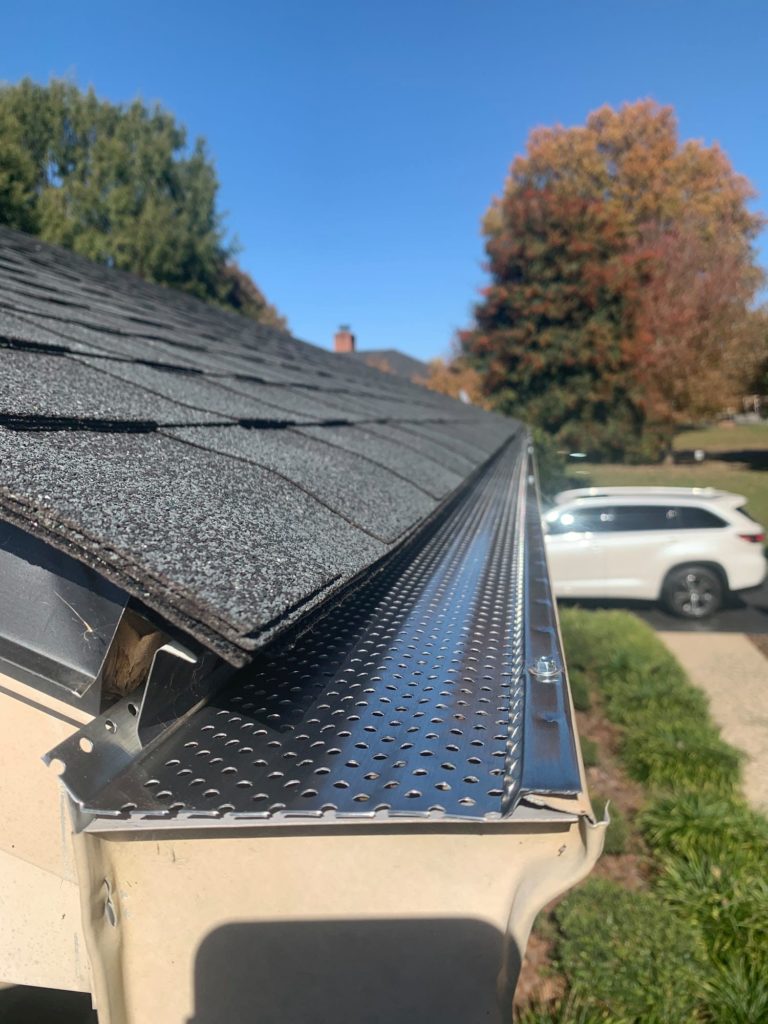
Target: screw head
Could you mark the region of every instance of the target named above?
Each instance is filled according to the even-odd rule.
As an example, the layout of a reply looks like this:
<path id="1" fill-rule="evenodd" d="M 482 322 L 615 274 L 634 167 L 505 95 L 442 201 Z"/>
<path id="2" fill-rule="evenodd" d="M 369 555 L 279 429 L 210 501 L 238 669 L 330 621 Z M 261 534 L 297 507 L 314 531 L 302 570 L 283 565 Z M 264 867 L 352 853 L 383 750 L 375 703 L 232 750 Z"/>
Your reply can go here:
<path id="1" fill-rule="evenodd" d="M 538 680 L 542 682 L 554 682 L 561 674 L 561 669 L 553 657 L 542 655 L 537 660 L 534 666 L 531 667 L 529 671 Z"/>

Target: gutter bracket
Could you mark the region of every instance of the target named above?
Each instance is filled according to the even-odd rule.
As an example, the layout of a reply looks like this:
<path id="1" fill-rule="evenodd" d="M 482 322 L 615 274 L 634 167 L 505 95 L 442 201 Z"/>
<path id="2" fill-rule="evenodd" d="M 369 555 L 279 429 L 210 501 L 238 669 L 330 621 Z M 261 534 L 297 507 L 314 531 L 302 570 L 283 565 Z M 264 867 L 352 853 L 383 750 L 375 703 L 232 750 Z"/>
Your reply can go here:
<path id="1" fill-rule="evenodd" d="M 45 755 L 42 760 L 50 767 L 56 762 L 64 766 L 59 776 L 76 807 L 82 808 L 161 736 L 167 736 L 172 729 L 180 724 L 235 671 L 210 652 L 197 657 L 179 643 L 168 642 L 155 652 L 146 682 L 141 688 L 120 700 Z"/>

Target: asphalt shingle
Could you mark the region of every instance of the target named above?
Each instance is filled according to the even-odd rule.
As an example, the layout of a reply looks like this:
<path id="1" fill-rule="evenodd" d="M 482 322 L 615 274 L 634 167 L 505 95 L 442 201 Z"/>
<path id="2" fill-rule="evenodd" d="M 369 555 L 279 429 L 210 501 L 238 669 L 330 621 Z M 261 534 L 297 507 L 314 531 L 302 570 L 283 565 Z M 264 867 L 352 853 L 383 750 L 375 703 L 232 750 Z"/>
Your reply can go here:
<path id="1" fill-rule="evenodd" d="M 363 426 L 344 426 L 334 427 L 298 427 L 299 432 L 331 445 L 362 455 L 376 463 L 387 468 L 420 487 L 437 499 L 442 499 L 462 482 L 462 476 L 437 462 L 422 452 L 418 453 Z"/>
<path id="2" fill-rule="evenodd" d="M 469 458 L 444 445 L 425 436 L 423 432 L 419 435 L 409 432 L 405 429 L 407 425 L 406 421 L 396 421 L 383 424 L 365 424 L 365 430 L 379 437 L 389 440 L 418 455 L 423 454 L 457 475 L 462 479 L 466 478 L 477 465 L 476 459 Z"/>
<path id="3" fill-rule="evenodd" d="M 73 427 L 97 421 L 113 429 L 121 423 L 126 427 L 150 429 L 158 423 L 185 424 L 222 421 L 220 417 L 157 397 L 150 404 L 146 391 L 65 356 L 15 350 L 0 352 L 2 371 L 0 379 L 0 421 L 11 422 L 20 427 L 26 421 L 33 427 L 35 419 L 65 421 Z"/>
<path id="4" fill-rule="evenodd" d="M 215 428 L 175 428 L 167 431 L 170 436 L 204 448 L 255 463 L 296 484 L 335 512 L 372 536 L 391 544 L 434 509 L 435 502 L 425 491 L 361 455 L 326 444 L 322 441 L 291 430 L 247 429 L 238 426 Z"/>
<path id="5" fill-rule="evenodd" d="M 138 363 L 110 361 L 90 356 L 77 356 L 79 360 L 125 382 L 145 388 L 147 392 L 182 404 L 191 409 L 213 413 L 226 418 L 282 422 L 318 422 L 327 419 L 355 420 L 364 418 L 362 413 L 340 407 L 331 398 L 318 400 L 313 393 L 289 387 L 265 385 L 233 377 L 214 377 L 197 373 L 172 372 Z"/>

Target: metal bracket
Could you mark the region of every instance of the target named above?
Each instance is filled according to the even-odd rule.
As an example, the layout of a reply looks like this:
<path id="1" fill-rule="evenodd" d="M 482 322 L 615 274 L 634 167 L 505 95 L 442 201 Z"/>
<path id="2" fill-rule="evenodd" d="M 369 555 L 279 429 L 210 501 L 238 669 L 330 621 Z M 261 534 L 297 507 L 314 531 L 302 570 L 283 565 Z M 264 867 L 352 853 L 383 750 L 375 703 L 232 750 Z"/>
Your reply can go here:
<path id="1" fill-rule="evenodd" d="M 62 782 L 77 806 L 83 807 L 106 785 L 119 774 L 159 737 L 178 724 L 235 671 L 211 653 L 205 653 L 199 659 L 180 644 L 168 643 L 156 650 L 145 685 L 121 700 L 46 754 L 43 759 L 49 767 L 55 761 L 64 765 L 60 775 Z"/>

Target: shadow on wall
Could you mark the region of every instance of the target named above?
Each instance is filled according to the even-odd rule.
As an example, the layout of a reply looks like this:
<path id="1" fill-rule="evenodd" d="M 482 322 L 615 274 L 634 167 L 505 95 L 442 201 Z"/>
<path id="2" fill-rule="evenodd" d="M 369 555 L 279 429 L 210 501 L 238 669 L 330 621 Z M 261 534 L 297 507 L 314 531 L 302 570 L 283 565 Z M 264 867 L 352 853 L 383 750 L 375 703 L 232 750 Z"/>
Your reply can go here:
<path id="1" fill-rule="evenodd" d="M 511 1019 L 511 1010 L 503 1018 L 497 1000 L 497 983 L 504 951 L 504 937 L 491 925 L 472 919 L 447 918 L 422 920 L 301 921 L 235 924 L 224 926 L 211 933 L 200 946 L 195 962 L 195 1014 L 187 1024 L 254 1024 L 395 1024 L 477 1024 Z M 507 975 L 514 981 L 519 973 L 520 955 L 512 943 Z"/>

